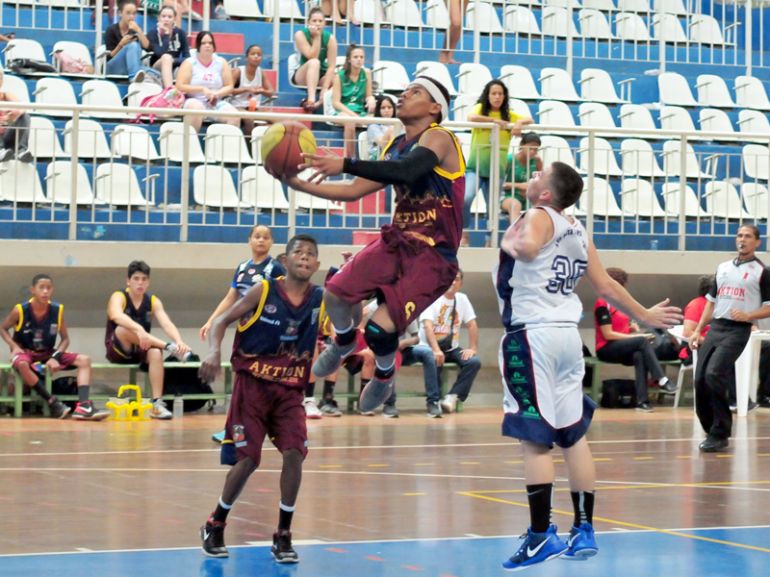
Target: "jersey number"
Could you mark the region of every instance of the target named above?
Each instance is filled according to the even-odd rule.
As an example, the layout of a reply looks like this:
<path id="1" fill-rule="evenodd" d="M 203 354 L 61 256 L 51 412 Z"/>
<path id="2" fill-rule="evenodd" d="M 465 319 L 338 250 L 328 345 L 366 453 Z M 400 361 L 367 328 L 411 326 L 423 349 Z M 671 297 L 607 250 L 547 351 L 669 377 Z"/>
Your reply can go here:
<path id="1" fill-rule="evenodd" d="M 564 295 L 568 295 L 572 293 L 581 277 L 584 275 L 588 265 L 587 261 L 581 260 L 576 260 L 572 261 L 564 255 L 559 255 L 554 258 L 550 269 L 554 272 L 553 278 L 549 280 L 546 288 L 549 293 L 560 293 Z"/>

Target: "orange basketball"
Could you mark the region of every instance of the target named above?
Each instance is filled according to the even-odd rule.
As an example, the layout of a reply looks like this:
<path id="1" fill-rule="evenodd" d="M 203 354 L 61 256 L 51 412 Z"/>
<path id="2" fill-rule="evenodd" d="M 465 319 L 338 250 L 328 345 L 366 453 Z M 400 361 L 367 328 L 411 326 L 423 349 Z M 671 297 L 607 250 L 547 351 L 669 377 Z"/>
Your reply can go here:
<path id="1" fill-rule="evenodd" d="M 264 166 L 267 172 L 276 178 L 282 179 L 294 176 L 299 172 L 297 167 L 305 161 L 301 153 L 312 153 L 316 151 L 316 143 L 313 133 L 304 125 L 295 121 L 284 121 L 272 125 L 263 135 L 261 145 L 261 153 Z"/>

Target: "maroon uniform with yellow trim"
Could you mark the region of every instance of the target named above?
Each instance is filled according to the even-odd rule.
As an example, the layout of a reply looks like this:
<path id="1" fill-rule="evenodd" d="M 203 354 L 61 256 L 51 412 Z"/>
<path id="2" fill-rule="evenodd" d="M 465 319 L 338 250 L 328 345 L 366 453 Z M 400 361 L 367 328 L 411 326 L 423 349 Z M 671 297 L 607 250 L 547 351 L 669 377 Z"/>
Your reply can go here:
<path id="1" fill-rule="evenodd" d="M 392 224 L 383 226 L 381 236 L 358 253 L 335 275 L 327 282 L 326 289 L 347 302 L 354 304 L 378 294 L 384 299 L 399 334 L 404 332 L 408 324 L 449 288 L 457 273 L 457 252 L 462 234 L 465 181 L 465 163 L 460 145 L 452 132 L 434 123 L 415 139 L 406 140 L 404 135 L 397 136 L 383 151 L 383 159 L 397 159 L 408 154 L 419 142 L 421 137 L 430 130 L 443 130 L 452 137 L 458 157 L 460 170 L 452 174 L 437 166 L 431 173 L 411 187 L 395 185 L 397 203 Z"/>
<path id="2" fill-rule="evenodd" d="M 108 318 L 106 328 L 105 337 L 106 357 L 110 362 L 118 364 L 127 364 L 146 363 L 146 351 L 141 350 L 138 346 L 131 346 L 127 351 L 114 334 L 118 325 Z M 123 312 L 140 325 L 148 334 L 151 329 L 151 319 L 155 298 L 153 294 L 145 293 L 139 307 L 135 307 L 126 288 L 126 289 L 114 292 L 121 294 L 124 300 Z"/>
<path id="3" fill-rule="evenodd" d="M 36 317 L 32 310 L 32 300 L 15 305 L 19 317 L 14 329 L 13 340 L 25 351 L 12 357 L 12 365 L 15 369 L 21 361 L 31 364 L 38 362 L 45 363 L 54 355 L 56 343 L 63 321 L 64 306 L 56 302 L 50 302 L 45 313 L 42 317 Z M 77 353 L 64 352 L 59 355 L 58 360 L 60 367 L 65 368 L 73 365 L 77 357 Z"/>

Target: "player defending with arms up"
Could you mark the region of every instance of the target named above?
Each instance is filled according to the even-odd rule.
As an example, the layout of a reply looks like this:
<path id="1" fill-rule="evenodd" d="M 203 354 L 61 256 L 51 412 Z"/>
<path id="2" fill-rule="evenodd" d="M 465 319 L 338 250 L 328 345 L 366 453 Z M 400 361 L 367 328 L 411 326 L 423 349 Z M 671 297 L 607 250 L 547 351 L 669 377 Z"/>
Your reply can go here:
<path id="1" fill-rule="evenodd" d="M 595 476 L 593 459 L 585 436 L 596 405 L 582 393 L 582 381 L 585 368 L 577 325 L 582 313 L 581 303 L 574 291 L 579 280 L 585 275 L 600 296 L 648 326 L 666 328 L 681 322 L 680 309 L 668 305 L 668 299 L 650 308 L 644 308 L 623 287 L 608 276 L 593 245 L 580 222 L 564 215 L 563 211 L 576 203 L 583 189 L 583 182 L 575 170 L 562 162 L 555 162 L 530 180 L 526 195 L 532 207 L 507 229 L 503 239 L 495 281 L 505 334 L 501 342 L 500 367 L 504 389 L 504 409 L 503 434 L 520 439 L 524 453 L 525 479 L 530 509 L 531 525 L 518 551 L 502 565 L 504 569 L 514 571 L 563 555 L 567 558 L 585 559 L 598 553 L 592 525 Z M 566 544 L 556 535 L 556 526 L 550 524 L 551 500 L 555 475 L 551 450 L 555 444 L 562 448 L 567 467 L 575 516 Z"/>
<path id="2" fill-rule="evenodd" d="M 364 412 L 373 410 L 387 399 L 393 391 L 396 354 L 399 342 L 398 335 L 452 284 L 458 269 L 457 254 L 462 228 L 465 164 L 459 143 L 451 132 L 437 125 L 448 116 L 449 93 L 441 84 L 428 77 L 417 77 L 398 98 L 397 115 L 404 125 L 406 133 L 395 138 L 384 150 L 382 161 L 365 161 L 326 154 L 306 155 L 306 166 L 316 170 L 309 182 L 295 178 L 287 180 L 290 186 L 322 198 L 341 201 L 354 201 L 389 185 L 395 185 L 397 202 L 392 224 L 383 226 L 381 236 L 355 255 L 326 285 L 325 304 L 336 333 L 335 341 L 324 350 L 313 366 L 313 373 L 321 378 L 334 373 L 344 358 L 352 353 L 356 346 L 357 327 L 362 317 L 361 302 L 376 296 L 380 305 L 364 328 L 365 341 L 376 357 L 375 376 L 363 391 L 359 408 Z M 348 183 L 314 183 L 343 172 L 357 177 Z"/>

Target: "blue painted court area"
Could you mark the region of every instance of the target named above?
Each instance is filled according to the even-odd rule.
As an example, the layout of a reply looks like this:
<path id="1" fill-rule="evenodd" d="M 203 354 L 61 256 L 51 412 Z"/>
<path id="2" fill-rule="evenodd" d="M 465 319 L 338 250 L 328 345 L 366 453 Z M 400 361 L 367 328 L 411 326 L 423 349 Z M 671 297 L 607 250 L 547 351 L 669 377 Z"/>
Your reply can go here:
<path id="1" fill-rule="evenodd" d="M 439 577 L 473 577 L 505 574 L 499 563 L 513 553 L 518 539 L 496 537 L 378 542 L 357 542 L 296 546 L 301 562 L 296 565 L 279 565 L 274 562 L 267 547 L 232 547 L 230 559 L 213 559 L 205 557 L 199 549 L 188 549 L 33 555 L 0 557 L 0 574 L 4 577 L 26 577 L 30 575 L 56 575 L 60 577 L 81 577 L 88 574 L 126 577 L 162 575 L 172 577 L 238 577 L 251 575 L 263 577 L 392 577 L 410 575 L 427 575 Z M 592 559 L 580 562 L 557 559 L 526 570 L 526 575 L 558 577 L 621 575 L 625 577 L 676 576 L 723 577 L 735 575 L 766 575 L 770 554 L 770 527 L 756 528 L 686 530 L 667 532 L 615 532 L 599 534 L 600 554 Z"/>

